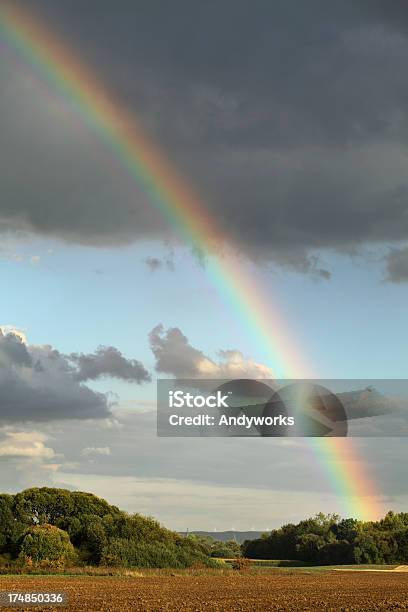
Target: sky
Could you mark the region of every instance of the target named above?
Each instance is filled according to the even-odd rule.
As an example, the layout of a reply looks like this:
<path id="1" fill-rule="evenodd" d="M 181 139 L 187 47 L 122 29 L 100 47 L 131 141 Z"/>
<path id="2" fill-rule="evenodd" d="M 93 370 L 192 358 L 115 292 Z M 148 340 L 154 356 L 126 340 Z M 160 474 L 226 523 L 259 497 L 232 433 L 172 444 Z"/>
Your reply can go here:
<path id="1" fill-rule="evenodd" d="M 181 176 L 196 190 L 224 238 L 219 251 L 232 244 L 241 266 L 258 280 L 272 309 L 279 312 L 280 333 L 290 338 L 302 360 L 317 378 L 405 378 L 408 353 L 406 317 L 408 293 L 408 129 L 406 69 L 408 57 L 408 18 L 402 1 L 293 2 L 289 0 L 133 2 L 27 0 L 23 5 L 89 68 L 110 94 L 140 121 Z M 68 101 L 26 63 L 13 48 L 0 42 L 0 270 L 3 281 L 0 346 L 0 481 L 5 492 L 44 484 L 92 491 L 129 511 L 153 515 L 173 529 L 266 529 L 322 511 L 342 513 L 343 503 L 305 440 L 162 439 L 156 436 L 156 378 L 172 376 L 199 376 L 210 366 L 213 375 L 271 378 L 275 365 L 210 282 L 205 261 L 166 222 L 143 191 Z M 405 439 L 350 440 L 375 484 L 383 509 L 405 510 L 408 497 Z"/>

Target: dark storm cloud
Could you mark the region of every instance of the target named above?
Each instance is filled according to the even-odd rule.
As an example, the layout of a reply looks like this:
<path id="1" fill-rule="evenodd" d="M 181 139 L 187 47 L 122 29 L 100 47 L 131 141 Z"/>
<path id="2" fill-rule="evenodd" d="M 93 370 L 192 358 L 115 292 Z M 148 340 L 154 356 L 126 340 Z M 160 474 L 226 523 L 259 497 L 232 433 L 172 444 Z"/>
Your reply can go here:
<path id="1" fill-rule="evenodd" d="M 129 108 L 135 110 L 181 172 L 189 178 L 224 231 L 244 252 L 256 259 L 272 261 L 326 278 L 330 275 L 318 258 L 324 250 L 355 251 L 367 245 L 408 239 L 408 182 L 406 176 L 406 147 L 408 139 L 407 93 L 408 23 L 405 3 L 380 0 L 366 0 L 329 3 L 317 0 L 302 3 L 285 0 L 177 2 L 112 2 L 91 0 L 75 11 L 68 1 L 32 0 L 29 7 L 63 36 L 78 53 Z M 165 222 L 122 170 L 112 169 L 112 160 L 86 131 L 79 129 L 71 111 L 41 105 L 43 99 L 25 77 L 17 74 L 11 55 L 7 56 L 1 79 L 9 85 L 0 94 L 0 122 L 5 145 L 1 154 L 1 211 L 5 226 L 20 227 L 77 242 L 96 244 L 122 243 L 147 237 L 164 239 L 170 236 Z"/>
<path id="2" fill-rule="evenodd" d="M 119 350 L 114 347 L 108 347 L 100 346 L 95 353 L 91 354 L 76 353 L 69 356 L 69 360 L 75 364 L 77 369 L 74 375 L 75 379 L 79 381 L 95 380 L 102 377 L 109 377 L 121 379 L 130 382 L 135 382 L 140 384 L 151 380 L 151 377 L 141 362 L 131 359 L 126 359 Z"/>
<path id="3" fill-rule="evenodd" d="M 63 355 L 50 346 L 26 345 L 14 333 L 4 334 L 0 331 L 0 424 L 5 422 L 38 421 L 42 422 L 63 419 L 99 419 L 109 417 L 111 413 L 106 395 L 93 390 L 81 382 L 103 376 L 117 377 L 128 381 L 140 383 L 151 379 L 140 362 L 125 359 L 118 350 L 112 347 L 101 347 L 92 355 Z"/>

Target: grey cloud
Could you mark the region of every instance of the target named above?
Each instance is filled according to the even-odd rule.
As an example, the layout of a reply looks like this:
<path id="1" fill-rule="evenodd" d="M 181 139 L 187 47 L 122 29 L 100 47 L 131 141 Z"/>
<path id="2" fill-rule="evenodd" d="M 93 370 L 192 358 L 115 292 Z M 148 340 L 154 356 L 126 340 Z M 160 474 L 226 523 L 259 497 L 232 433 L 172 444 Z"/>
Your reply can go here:
<path id="1" fill-rule="evenodd" d="M 140 361 L 125 358 L 121 352 L 116 348 L 111 346 L 99 346 L 95 353 L 91 354 L 76 353 L 69 355 L 69 360 L 74 363 L 77 369 L 74 374 L 74 378 L 79 381 L 95 380 L 102 377 L 110 377 L 140 384 L 152 380 L 148 372 Z"/>
<path id="2" fill-rule="evenodd" d="M 2 364 L 0 371 L 0 420 L 4 422 L 23 421 L 43 421 L 59 419 L 72 419 L 105 418 L 110 415 L 110 409 L 105 395 L 96 392 L 74 380 L 68 363 L 64 357 L 48 347 L 35 347 L 32 352 L 32 364 L 28 365 L 20 364 L 10 361 Z"/>
<path id="3" fill-rule="evenodd" d="M 50 346 L 26 345 L 16 335 L 0 333 L 0 422 L 37 421 L 47 421 L 63 419 L 103 419 L 111 416 L 111 408 L 105 394 L 96 392 L 82 382 L 104 376 L 117 377 L 125 380 L 141 383 L 151 379 L 141 363 L 135 360 L 127 360 L 115 347 L 101 347 L 93 354 L 88 355 L 76 354 L 67 357 Z"/>
<path id="4" fill-rule="evenodd" d="M 386 257 L 386 278 L 389 282 L 398 283 L 408 282 L 408 247 L 391 250 Z"/>
<path id="5" fill-rule="evenodd" d="M 32 359 L 28 351 L 26 346 L 23 342 L 20 337 L 12 333 L 4 333 L 0 328 L 0 366 L 4 363 L 9 363 L 21 366 L 21 365 L 30 366 L 32 365 Z"/>
<path id="6" fill-rule="evenodd" d="M 166 229 L 160 217 L 148 203 L 147 198 L 128 175 L 120 170 L 113 171 L 111 154 L 106 152 L 90 130 L 84 129 L 71 107 L 44 95 L 44 90 L 17 71 L 6 53 L 5 61 L 0 68 L 0 80 L 9 84 L 0 94 L 0 125 L 5 144 L 0 153 L 1 178 L 0 219 L 3 230 L 19 230 L 62 239 L 68 242 L 101 246 L 128 243 L 134 239 L 136 224 L 140 231 L 152 237 L 164 236 Z"/>
<path id="7" fill-rule="evenodd" d="M 147 266 L 151 272 L 154 272 L 162 267 L 162 261 L 159 259 L 155 257 L 149 257 L 144 260 L 144 262 Z"/>
<path id="8" fill-rule="evenodd" d="M 304 252 L 300 252 L 295 249 L 291 250 L 286 249 L 281 252 L 276 254 L 276 263 L 284 268 L 288 268 L 300 274 L 306 274 L 317 280 L 323 280 L 327 281 L 330 280 L 332 275 L 330 271 L 323 267 L 322 268 L 321 258 L 315 255 L 308 255 Z"/>
<path id="9" fill-rule="evenodd" d="M 271 378 L 273 374 L 272 370 L 266 366 L 244 356 L 241 351 L 235 349 L 219 350 L 217 354 L 218 360 L 214 360 L 190 344 L 187 337 L 183 334 L 179 328 L 170 328 L 166 330 L 162 325 L 158 325 L 149 334 L 150 347 L 156 359 L 155 367 L 158 372 L 168 374 L 177 378 L 211 378 L 215 379 L 252 378 Z"/>
<path id="10" fill-rule="evenodd" d="M 148 268 L 152 273 L 164 267 L 169 271 L 174 271 L 174 262 L 171 256 L 165 259 L 161 259 L 157 257 L 153 257 L 149 256 L 144 261 L 144 262 Z"/>
<path id="11" fill-rule="evenodd" d="M 156 359 L 156 371 L 177 376 L 194 377 L 198 374 L 198 364 L 206 359 L 203 353 L 189 344 L 187 337 L 183 334 L 179 328 L 170 328 L 165 331 L 163 325 L 158 325 L 149 333 L 149 340 L 151 349 Z"/>
<path id="12" fill-rule="evenodd" d="M 408 141 L 407 85 L 405 75 L 408 56 L 408 32 L 404 4 L 382 0 L 346 1 L 329 6 L 321 0 L 299 4 L 281 0 L 257 2 L 256 10 L 246 0 L 196 3 L 182 1 L 161 5 L 123 1 L 120 12 L 108 2 L 89 2 L 80 12 L 72 11 L 69 1 L 32 0 L 30 7 L 66 38 L 84 60 L 89 63 L 130 110 L 134 110 L 177 167 L 191 181 L 220 227 L 241 251 L 258 261 L 270 261 L 325 279 L 330 275 L 318 258 L 324 250 L 352 251 L 386 242 L 392 244 L 408 237 L 408 208 L 405 149 Z M 165 240 L 173 233 L 142 191 L 121 169 L 112 170 L 112 157 L 77 121 L 70 105 L 55 104 L 15 69 L 11 53 L 6 54 L 0 79 L 7 84 L 0 95 L 0 120 L 5 146 L 1 155 L 1 218 L 6 227 L 21 228 L 75 242 L 98 245 L 119 244 L 149 238 Z"/>

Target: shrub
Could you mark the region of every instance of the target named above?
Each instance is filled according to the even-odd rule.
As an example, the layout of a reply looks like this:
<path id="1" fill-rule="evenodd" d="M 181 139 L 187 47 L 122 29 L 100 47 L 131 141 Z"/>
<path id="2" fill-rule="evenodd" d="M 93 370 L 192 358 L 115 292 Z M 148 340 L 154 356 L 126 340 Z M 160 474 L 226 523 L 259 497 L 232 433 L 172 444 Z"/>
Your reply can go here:
<path id="1" fill-rule="evenodd" d="M 191 567 L 198 563 L 202 563 L 206 566 L 213 566 L 213 561 L 189 544 L 181 541 L 172 543 L 168 542 L 149 542 L 117 538 L 111 540 L 104 548 L 102 552 L 101 565 L 146 568 L 150 567 L 157 568 L 184 568 Z"/>
<path id="2" fill-rule="evenodd" d="M 21 540 L 19 559 L 30 565 L 34 564 L 45 565 L 56 567 L 60 567 L 75 559 L 75 551 L 70 541 L 68 533 L 54 526 L 46 524 L 31 527 L 27 529 Z"/>
<path id="3" fill-rule="evenodd" d="M 233 541 L 221 542 L 223 541 L 214 541 L 210 552 L 212 557 L 221 558 L 225 558 L 229 559 L 231 558 L 235 558 L 241 555 L 241 546 L 237 542 Z"/>
<path id="4" fill-rule="evenodd" d="M 251 564 L 251 560 L 247 558 L 243 557 L 238 557 L 233 561 L 232 565 L 232 569 L 238 571 L 245 571 L 249 569 Z"/>
<path id="5" fill-rule="evenodd" d="M 318 563 L 322 565 L 351 564 L 355 562 L 353 545 L 346 540 L 339 540 L 326 544 L 320 548 L 317 559 Z"/>

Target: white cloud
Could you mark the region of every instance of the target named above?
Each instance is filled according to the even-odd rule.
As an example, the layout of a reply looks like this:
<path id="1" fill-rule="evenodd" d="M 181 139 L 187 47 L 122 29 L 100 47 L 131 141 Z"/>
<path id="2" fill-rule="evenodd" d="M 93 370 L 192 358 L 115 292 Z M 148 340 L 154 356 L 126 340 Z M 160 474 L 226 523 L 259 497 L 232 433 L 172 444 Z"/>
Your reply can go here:
<path id="1" fill-rule="evenodd" d="M 111 451 L 110 447 L 106 446 L 107 447 L 87 447 L 82 450 L 81 453 L 82 456 L 86 457 L 98 455 L 103 456 L 107 456 L 111 455 Z"/>
<path id="2" fill-rule="evenodd" d="M 0 441 L 0 457 L 29 458 L 40 460 L 46 460 L 54 458 L 55 454 L 54 450 L 46 445 L 47 438 L 44 434 L 35 431 L 29 432 L 6 431 L 4 439 Z"/>
<path id="3" fill-rule="evenodd" d="M 27 340 L 26 331 L 23 329 L 14 325 L 0 325 L 0 330 L 3 335 L 12 334 L 18 337 L 25 344 L 27 344 Z"/>
<path id="4" fill-rule="evenodd" d="M 273 378 L 273 373 L 272 369 L 265 365 L 257 362 L 250 358 L 245 357 L 241 351 L 237 350 L 220 350 L 218 353 L 219 359 L 217 362 L 207 358 L 197 362 L 197 372 L 199 377 L 227 379 L 240 378 L 261 379 L 265 378 L 269 379 Z"/>

